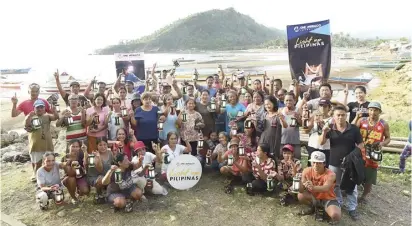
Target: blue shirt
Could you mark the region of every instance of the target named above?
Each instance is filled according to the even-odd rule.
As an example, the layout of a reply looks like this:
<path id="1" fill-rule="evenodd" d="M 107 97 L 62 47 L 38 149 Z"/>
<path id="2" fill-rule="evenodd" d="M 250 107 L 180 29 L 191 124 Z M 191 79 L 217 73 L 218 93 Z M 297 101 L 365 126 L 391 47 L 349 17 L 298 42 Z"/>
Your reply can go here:
<path id="1" fill-rule="evenodd" d="M 137 140 L 154 140 L 158 138 L 158 134 L 157 125 L 158 117 L 157 113 L 159 109 L 157 106 L 153 106 L 151 110 L 152 111 L 143 111 L 141 107 L 137 108 L 135 114 L 135 118 L 137 122 L 137 128 L 135 131 L 135 136 Z"/>
<path id="2" fill-rule="evenodd" d="M 125 81 L 133 81 L 131 82 L 136 83 L 137 81 L 141 81 L 140 80 L 135 74 L 131 73 L 127 73 L 125 77 Z"/>
<path id="3" fill-rule="evenodd" d="M 237 116 L 239 111 L 244 112 L 245 112 L 246 109 L 244 105 L 239 103 L 238 103 L 234 106 L 233 106 L 229 104 L 226 105 L 226 132 L 228 133 L 230 132 L 229 123 L 230 121 L 235 120 Z M 243 127 L 243 123 L 242 122 L 238 122 L 237 124 L 239 129 L 242 131 Z"/>
<path id="4" fill-rule="evenodd" d="M 209 91 L 209 101 L 211 97 L 214 97 L 217 91 L 217 89 L 212 87 L 213 88 L 209 88 L 208 90 L 207 86 L 199 86 L 200 89 L 201 87 L 200 91 L 207 90 Z"/>

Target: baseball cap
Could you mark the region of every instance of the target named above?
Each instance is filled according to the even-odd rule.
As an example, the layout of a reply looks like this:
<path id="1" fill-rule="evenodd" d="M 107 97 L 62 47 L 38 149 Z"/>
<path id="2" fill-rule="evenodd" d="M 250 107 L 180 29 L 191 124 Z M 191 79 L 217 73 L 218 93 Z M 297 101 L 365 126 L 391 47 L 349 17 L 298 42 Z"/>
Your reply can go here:
<path id="1" fill-rule="evenodd" d="M 383 110 L 381 108 L 381 104 L 378 102 L 370 102 L 368 106 L 368 108 L 376 108 L 380 110 Z"/>
<path id="2" fill-rule="evenodd" d="M 39 99 L 35 101 L 33 105 L 35 108 L 39 106 L 45 106 L 45 103 L 41 100 Z"/>
<path id="3" fill-rule="evenodd" d="M 326 162 L 326 159 L 325 154 L 319 151 L 315 151 L 311 154 L 310 159 L 309 161 L 312 162 L 317 162 L 321 163 L 322 162 Z"/>
<path id="4" fill-rule="evenodd" d="M 320 99 L 319 102 L 319 106 L 330 105 L 331 105 L 331 101 L 327 99 Z"/>
<path id="5" fill-rule="evenodd" d="M 287 144 L 283 146 L 282 149 L 283 150 L 287 150 L 293 152 L 294 152 L 294 149 L 292 145 L 288 144 Z"/>
<path id="6" fill-rule="evenodd" d="M 234 145 L 239 145 L 239 141 L 237 140 L 231 140 L 229 146 L 230 147 Z"/>
<path id="7" fill-rule="evenodd" d="M 134 150 L 136 150 L 140 149 L 145 148 L 145 146 L 143 142 L 141 141 L 137 141 L 134 145 Z"/>
<path id="8" fill-rule="evenodd" d="M 70 83 L 70 87 L 74 86 L 75 85 L 80 86 L 80 83 L 76 81 L 74 81 Z"/>

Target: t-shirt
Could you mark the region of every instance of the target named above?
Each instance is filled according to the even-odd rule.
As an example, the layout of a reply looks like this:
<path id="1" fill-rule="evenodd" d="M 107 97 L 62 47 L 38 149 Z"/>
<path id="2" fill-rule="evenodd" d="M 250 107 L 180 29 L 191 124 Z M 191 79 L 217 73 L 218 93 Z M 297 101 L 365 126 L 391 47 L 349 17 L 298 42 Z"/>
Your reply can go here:
<path id="1" fill-rule="evenodd" d="M 183 153 L 186 148 L 185 146 L 178 144 L 177 144 L 174 150 L 170 150 L 172 149 L 168 146 L 170 145 L 166 145 L 162 147 L 162 150 L 166 150 L 169 155 L 169 162 L 176 158 Z M 167 164 L 163 163 L 162 166 L 161 170 L 163 174 L 164 173 L 167 172 L 167 167 L 168 169 L 169 164 Z"/>
<path id="2" fill-rule="evenodd" d="M 133 169 L 133 167 L 131 166 L 123 172 L 121 173 L 122 175 L 122 179 L 123 181 L 119 184 L 115 183 L 115 172 L 112 173 L 110 181 L 111 181 L 109 185 L 108 186 L 107 191 L 108 195 L 116 193 L 121 193 L 121 192 L 130 188 L 134 185 L 131 174 Z"/>
<path id="3" fill-rule="evenodd" d="M 283 128 L 282 126 L 281 144 L 300 144 L 300 137 L 299 126 L 291 127 L 291 121 L 293 117 L 294 119 L 294 113 L 298 111 L 297 110 L 296 108 L 294 111 L 286 113 L 286 108 L 282 108 L 282 113 L 285 117 L 285 121 L 287 122 L 288 126 L 287 128 Z"/>
<path id="4" fill-rule="evenodd" d="M 129 124 L 124 123 L 123 117 L 116 115 L 119 114 L 113 111 L 112 111 L 108 114 L 110 115 L 108 121 L 109 139 L 110 140 L 116 140 L 116 133 L 119 128 L 123 128 L 127 131 L 129 131 Z M 119 125 L 116 125 L 116 119 L 118 116 L 118 121 Z"/>
<path id="5" fill-rule="evenodd" d="M 226 132 L 229 133 L 230 133 L 229 122 L 236 119 L 237 116 L 239 111 L 244 113 L 246 110 L 245 106 L 239 103 L 238 103 L 234 106 L 230 105 L 232 104 L 227 104 L 226 107 Z M 242 131 L 243 129 L 243 122 L 238 122 L 237 125 L 239 130 Z"/>
<path id="6" fill-rule="evenodd" d="M 152 109 L 149 111 L 144 111 L 141 107 L 137 108 L 135 114 L 135 118 L 137 122 L 137 128 L 135 131 L 135 135 L 136 139 L 141 140 L 154 140 L 158 138 L 158 132 L 157 127 L 158 117 L 157 113 L 160 109 L 156 106 L 152 106 Z"/>
<path id="7" fill-rule="evenodd" d="M 43 166 L 37 170 L 36 176 L 38 188 L 39 187 L 41 186 L 39 185 L 50 186 L 57 184 L 61 184 L 59 169 L 60 162 L 55 162 L 53 168 L 52 167 L 51 171 L 46 171 L 44 167 L 45 166 Z"/>
<path id="8" fill-rule="evenodd" d="M 88 167 L 87 172 L 87 177 L 90 178 L 96 178 L 101 175 L 102 176 L 104 176 L 111 167 L 113 160 L 113 156 L 111 151 L 109 150 L 107 150 L 109 156 L 108 157 L 107 161 L 102 160 L 103 168 L 103 169 L 102 173 L 99 173 L 96 169 L 95 167 Z M 102 157 L 99 158 L 102 159 Z"/>
<path id="9" fill-rule="evenodd" d="M 334 128 L 327 133 L 326 138 L 330 138 L 330 165 L 337 167 L 341 165 L 344 157 L 354 150 L 357 144 L 363 143 L 363 140 L 360 131 L 358 127 L 351 124 L 347 123 L 347 128 L 342 133 Z"/>
<path id="10" fill-rule="evenodd" d="M 77 114 L 71 113 L 71 116 L 73 120 L 73 123 L 69 125 L 66 125 L 66 138 L 67 142 L 69 142 L 74 139 L 76 139 L 82 141 L 86 141 L 87 138 L 86 133 L 86 129 L 83 125 L 81 121 L 82 117 L 82 111 L 79 111 Z M 69 110 L 70 110 L 70 108 L 66 108 Z"/>
<path id="11" fill-rule="evenodd" d="M 196 102 L 196 111 L 198 111 L 201 115 L 205 125 L 203 129 L 202 128 L 202 133 L 207 136 L 208 136 L 210 132 L 215 131 L 215 123 L 213 115 L 213 113 L 209 112 L 208 105 L 204 105 L 198 102 L 197 104 Z"/>
<path id="12" fill-rule="evenodd" d="M 217 89 L 212 87 L 213 88 L 207 88 L 207 86 L 197 86 L 201 89 L 199 89 L 200 92 L 204 90 L 208 90 L 209 92 L 209 99 L 210 101 L 211 97 L 214 97 L 217 91 Z"/>
<path id="13" fill-rule="evenodd" d="M 177 118 L 177 112 L 175 111 L 174 110 L 173 115 L 171 111 L 169 111 L 165 121 L 164 120 L 163 129 L 159 134 L 159 138 L 163 140 L 167 140 L 167 134 L 170 132 L 177 132 L 176 124 Z"/>
<path id="14" fill-rule="evenodd" d="M 34 111 L 34 107 L 33 105 L 35 101 L 31 100 L 26 100 L 22 102 L 17 106 L 17 110 L 23 112 L 26 117 L 30 112 Z M 49 103 L 45 99 L 41 98 L 38 98 L 38 99 L 43 101 L 45 105 L 45 109 L 47 113 L 52 113 L 50 107 Z"/>
<path id="15" fill-rule="evenodd" d="M 102 126 L 103 126 L 105 121 L 107 117 L 109 112 L 109 108 L 105 108 L 107 107 L 101 109 L 103 110 L 98 113 L 99 117 L 99 125 Z M 95 137 L 106 137 L 107 135 L 107 128 L 99 132 L 95 133 L 93 133 L 89 131 L 86 133 L 90 136 Z M 86 115 L 90 116 L 94 113 L 96 112 L 94 107 L 93 107 L 86 109 Z"/>
<path id="16" fill-rule="evenodd" d="M 363 112 L 362 117 L 367 117 L 369 116 L 368 111 L 368 106 L 370 102 L 366 101 L 365 103 L 361 104 L 360 104 L 357 102 L 351 102 L 347 104 L 347 105 L 349 109 L 349 122 L 351 123 L 354 119 L 356 117 L 356 113 L 360 110 Z"/>
<path id="17" fill-rule="evenodd" d="M 40 116 L 36 116 L 41 120 L 41 127 L 38 129 L 34 129 L 30 132 L 28 133 L 29 145 L 29 152 L 44 152 L 49 151 L 53 152 L 54 150 L 54 146 L 52 140 L 50 129 L 50 115 L 44 115 Z"/>
<path id="18" fill-rule="evenodd" d="M 143 161 L 142 166 L 144 166 L 148 164 L 153 163 L 155 161 L 156 155 L 150 152 L 145 152 L 145 154 L 143 158 Z M 132 162 L 133 164 L 137 164 L 138 162 L 139 156 L 137 155 L 133 157 Z"/>
<path id="19" fill-rule="evenodd" d="M 308 167 L 303 170 L 302 177 L 304 177 L 308 180 L 312 182 L 313 186 L 323 186 L 329 178 L 333 176 L 334 172 L 329 169 L 325 169 L 327 170 L 322 174 L 318 174 L 313 168 L 314 167 Z M 311 192 L 315 199 L 320 200 L 333 200 L 337 197 L 336 196 L 334 192 L 335 182 L 327 192 Z"/>

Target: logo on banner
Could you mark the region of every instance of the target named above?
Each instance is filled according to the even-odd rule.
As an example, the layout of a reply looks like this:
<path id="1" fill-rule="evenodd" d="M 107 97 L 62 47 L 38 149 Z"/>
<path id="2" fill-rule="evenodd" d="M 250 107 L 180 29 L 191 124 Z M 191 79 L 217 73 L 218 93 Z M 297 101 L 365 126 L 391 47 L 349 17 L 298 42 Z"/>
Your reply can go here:
<path id="1" fill-rule="evenodd" d="M 127 61 L 140 60 L 144 60 L 144 53 L 115 53 L 114 56 L 116 61 Z"/>
<path id="2" fill-rule="evenodd" d="M 176 189 L 181 190 L 185 190 L 191 188 L 196 185 L 199 181 L 201 177 L 202 172 L 202 168 L 201 164 L 197 158 L 191 155 L 181 155 L 176 158 L 172 160 L 168 167 L 167 172 L 167 179 L 170 185 Z"/>

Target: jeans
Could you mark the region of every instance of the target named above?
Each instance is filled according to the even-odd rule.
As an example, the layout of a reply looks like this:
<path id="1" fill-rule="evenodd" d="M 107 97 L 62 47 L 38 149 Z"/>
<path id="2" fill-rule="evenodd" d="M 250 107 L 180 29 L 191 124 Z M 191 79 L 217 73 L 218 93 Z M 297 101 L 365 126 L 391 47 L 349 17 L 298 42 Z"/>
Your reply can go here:
<path id="1" fill-rule="evenodd" d="M 225 165 L 224 161 L 223 163 L 219 163 L 217 160 L 213 160 L 211 166 L 211 168 L 216 170 L 219 171 L 221 167 L 223 167 Z"/>
<path id="2" fill-rule="evenodd" d="M 407 144 L 406 144 L 400 156 L 400 160 L 399 167 L 401 172 L 404 172 L 405 170 L 405 162 L 408 157 L 411 156 L 411 144 L 409 143 Z"/>
<path id="3" fill-rule="evenodd" d="M 342 168 L 329 165 L 329 169 L 335 173 L 336 175 L 336 181 L 334 191 L 336 195 L 336 198 L 339 204 L 342 206 L 343 202 L 342 194 L 341 192 L 340 185 L 343 174 Z M 356 184 L 354 190 L 351 194 L 347 194 L 347 205 L 348 211 L 351 211 L 356 210 L 357 206 L 357 199 L 358 193 Z"/>

